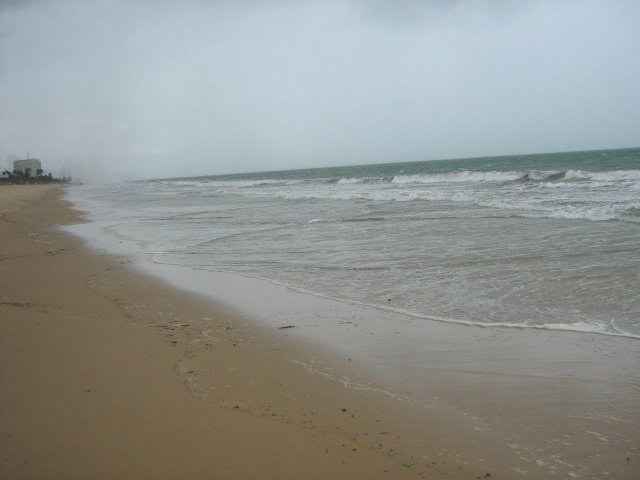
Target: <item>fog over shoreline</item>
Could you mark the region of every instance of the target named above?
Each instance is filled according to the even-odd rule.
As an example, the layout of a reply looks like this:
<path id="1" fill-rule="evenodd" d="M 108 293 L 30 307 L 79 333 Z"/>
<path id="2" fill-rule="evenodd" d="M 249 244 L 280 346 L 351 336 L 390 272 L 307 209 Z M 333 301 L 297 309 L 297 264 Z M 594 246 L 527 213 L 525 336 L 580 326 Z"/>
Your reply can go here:
<path id="1" fill-rule="evenodd" d="M 639 146 L 640 138 L 640 2 L 622 1 L 535 0 L 531 2 L 474 0 L 449 2 L 406 0 L 393 2 L 360 0 L 235 2 L 229 1 L 42 1 L 4 2 L 0 8 L 0 167 L 7 168 L 7 155 L 32 155 L 42 159 L 46 171 L 64 172 L 86 180 L 188 176 L 262 170 Z"/>

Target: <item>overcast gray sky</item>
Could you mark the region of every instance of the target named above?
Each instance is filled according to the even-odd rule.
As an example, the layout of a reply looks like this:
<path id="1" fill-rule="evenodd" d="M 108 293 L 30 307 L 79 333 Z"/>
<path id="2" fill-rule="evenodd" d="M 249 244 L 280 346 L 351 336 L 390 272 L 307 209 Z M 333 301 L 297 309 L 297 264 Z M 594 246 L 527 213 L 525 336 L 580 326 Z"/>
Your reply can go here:
<path id="1" fill-rule="evenodd" d="M 0 166 L 5 168 L 7 155 L 33 155 L 43 160 L 45 170 L 63 171 L 82 178 L 136 178 L 225 173 L 229 172 L 635 146 L 640 146 L 640 1 L 632 0 L 424 0 L 229 1 L 1 0 L 0 5 Z"/>

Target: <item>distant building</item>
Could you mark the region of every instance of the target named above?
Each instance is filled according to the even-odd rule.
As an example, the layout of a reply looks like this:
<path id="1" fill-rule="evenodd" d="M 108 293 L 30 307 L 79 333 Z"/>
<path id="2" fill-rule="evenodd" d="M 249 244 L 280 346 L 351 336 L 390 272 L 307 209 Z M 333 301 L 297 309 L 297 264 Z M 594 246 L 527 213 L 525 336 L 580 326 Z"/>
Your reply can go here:
<path id="1" fill-rule="evenodd" d="M 16 160 L 13 163 L 13 170 L 22 172 L 26 176 L 32 177 L 36 177 L 42 169 L 41 163 L 39 159 L 31 158 Z"/>

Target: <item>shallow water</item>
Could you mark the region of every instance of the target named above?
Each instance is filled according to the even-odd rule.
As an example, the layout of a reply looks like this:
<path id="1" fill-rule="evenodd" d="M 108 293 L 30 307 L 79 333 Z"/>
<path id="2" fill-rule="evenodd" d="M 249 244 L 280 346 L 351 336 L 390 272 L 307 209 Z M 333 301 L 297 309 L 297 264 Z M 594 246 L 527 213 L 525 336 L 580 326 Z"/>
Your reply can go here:
<path id="1" fill-rule="evenodd" d="M 640 204 L 640 149 L 391 164 L 232 175 L 74 187 L 67 196 L 104 225 L 102 233 L 155 263 L 239 273 L 276 282 L 324 296 L 451 322 L 587 331 L 628 336 L 640 336 Z"/>

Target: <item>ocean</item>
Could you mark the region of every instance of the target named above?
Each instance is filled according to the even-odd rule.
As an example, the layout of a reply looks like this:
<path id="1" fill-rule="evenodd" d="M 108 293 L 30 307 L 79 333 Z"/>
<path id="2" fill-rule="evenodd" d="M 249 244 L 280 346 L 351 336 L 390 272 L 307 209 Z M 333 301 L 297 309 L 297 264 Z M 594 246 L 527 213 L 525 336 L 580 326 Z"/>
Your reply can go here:
<path id="1" fill-rule="evenodd" d="M 155 264 L 176 265 L 201 271 L 227 272 L 265 280 L 315 295 L 415 317 L 455 323 L 583 331 L 640 338 L 640 148 L 629 149 L 509 156 L 278 171 L 77 186 L 68 190 L 67 197 L 79 208 L 89 212 L 103 239 Z"/>

